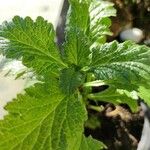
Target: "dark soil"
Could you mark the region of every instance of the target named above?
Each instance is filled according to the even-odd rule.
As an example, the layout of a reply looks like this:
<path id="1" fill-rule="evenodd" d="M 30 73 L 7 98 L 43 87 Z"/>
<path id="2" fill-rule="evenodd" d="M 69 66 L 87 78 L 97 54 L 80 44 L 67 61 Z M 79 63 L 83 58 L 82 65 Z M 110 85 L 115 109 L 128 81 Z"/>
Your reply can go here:
<path id="1" fill-rule="evenodd" d="M 85 125 L 85 135 L 87 136 L 92 135 L 92 137 L 103 142 L 108 148 L 108 150 L 136 150 L 141 137 L 142 130 L 144 121 L 144 114 L 139 104 L 139 111 L 135 113 L 131 112 L 130 108 L 127 105 L 123 104 L 118 106 L 114 106 L 113 104 L 102 102 L 97 102 L 90 100 L 89 99 L 89 103 L 87 106 L 88 113 L 89 115 L 89 119 Z M 103 91 L 110 87 L 106 85 L 105 86 L 93 87 L 92 89 L 92 93 L 102 92 Z M 94 110 L 89 107 L 89 105 L 98 106 L 100 106 L 102 109 L 99 111 Z M 96 118 L 91 123 L 90 119 L 93 119 L 91 118 Z M 96 123 L 99 122 L 100 124 Z"/>
<path id="2" fill-rule="evenodd" d="M 95 128 L 96 129 L 91 129 L 87 127 L 85 128 L 85 132 L 86 136 L 91 135 L 92 135 L 92 137 L 97 139 L 103 142 L 107 145 L 108 149 L 109 150 L 136 150 L 138 143 L 140 139 L 143 126 L 143 115 L 141 109 L 139 112 L 135 113 L 131 113 L 130 109 L 125 105 L 119 106 L 119 109 L 115 108 L 116 107 L 110 104 L 101 104 L 104 106 L 104 110 L 101 112 L 97 112 L 89 109 L 89 117 L 91 114 L 93 115 L 97 117 L 97 118 L 100 122 L 100 126 Z"/>

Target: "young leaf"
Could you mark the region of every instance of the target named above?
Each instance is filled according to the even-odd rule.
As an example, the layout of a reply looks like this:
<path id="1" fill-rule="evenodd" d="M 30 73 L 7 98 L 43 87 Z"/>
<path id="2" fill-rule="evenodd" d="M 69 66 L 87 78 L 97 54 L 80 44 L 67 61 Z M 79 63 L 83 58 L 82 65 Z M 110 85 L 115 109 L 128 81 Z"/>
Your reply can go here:
<path id="1" fill-rule="evenodd" d="M 84 81 L 84 75 L 79 72 L 76 71 L 72 68 L 67 68 L 69 69 L 65 69 L 61 71 L 60 78 L 60 86 L 63 92 L 68 95 L 73 94 L 77 89 Z"/>
<path id="2" fill-rule="evenodd" d="M 65 28 L 66 34 L 64 46 L 65 59 L 69 64 L 73 64 L 77 66 L 82 67 L 89 63 L 89 55 L 90 53 L 88 36 L 86 34 L 89 18 L 89 12 L 88 14 L 89 8 L 89 4 L 90 6 L 89 0 L 70 0 L 70 5 L 69 10 L 67 15 L 66 30 Z"/>
<path id="3" fill-rule="evenodd" d="M 55 39 L 55 33 L 52 24 L 48 23 L 42 17 L 38 17 L 35 22 L 29 17 L 27 17 L 24 19 L 17 16 L 15 17 L 14 17 L 12 22 L 5 22 L 0 28 L 0 36 L 2 39 L 0 44 L 2 44 L 1 49 L 3 53 L 7 58 L 18 59 L 22 59 L 22 63 L 26 66 L 32 68 L 39 74 L 52 73 L 56 74 L 58 73 L 58 69 L 64 67 L 64 65 L 60 58 L 58 49 L 54 41 Z"/>
<path id="4" fill-rule="evenodd" d="M 66 40 L 64 48 L 65 50 L 66 59 L 70 64 L 74 64 L 81 67 L 88 65 L 89 63 L 90 46 L 94 45 L 94 43 L 103 43 L 105 38 L 105 35 L 109 35 L 112 33 L 108 30 L 111 24 L 111 20 L 107 17 L 111 16 L 115 16 L 116 11 L 115 10 L 112 3 L 103 1 L 98 1 L 94 0 L 89 3 L 89 0 L 82 0 L 80 1 L 70 0 L 70 6 L 67 17 L 66 30 Z"/>
<path id="5" fill-rule="evenodd" d="M 103 143 L 92 138 L 91 136 L 87 137 L 83 136 L 81 146 L 79 150 L 103 150 L 107 148 Z"/>
<path id="6" fill-rule="evenodd" d="M 17 149 L 24 150 L 54 150 L 58 149 L 65 150 L 78 150 L 81 144 L 82 138 L 83 128 L 83 124 L 86 118 L 86 114 L 85 109 L 83 105 L 79 99 L 73 95 L 67 96 L 63 94 L 59 91 L 59 84 L 54 80 L 44 84 L 37 84 L 33 87 L 27 89 L 24 95 L 21 94 L 17 96 L 17 99 L 7 105 L 6 108 L 9 112 L 5 119 L 0 121 L 0 149 L 7 150 L 19 150 Z"/>
<path id="7" fill-rule="evenodd" d="M 89 10 L 90 18 L 90 35 L 91 43 L 92 45 L 97 44 L 101 44 L 106 42 L 106 35 L 112 35 L 109 28 L 111 25 L 111 21 L 108 17 L 112 16 L 116 16 L 116 10 L 113 6 L 114 4 L 110 2 L 101 0 L 102 1 L 92 0 Z"/>
<path id="8" fill-rule="evenodd" d="M 69 28 L 71 29 L 67 31 L 66 36 L 66 42 L 64 44 L 65 56 L 65 60 L 66 60 L 68 64 L 73 64 L 81 68 L 89 64 L 90 62 L 89 56 L 90 52 L 89 43 L 88 37 L 82 32 L 84 31 L 82 31 L 77 28 Z"/>
<path id="9" fill-rule="evenodd" d="M 115 87 L 111 87 L 109 88 L 104 91 L 97 93 L 89 94 L 88 97 L 90 99 L 99 100 L 97 101 L 102 101 L 115 104 L 122 104 L 120 103 L 128 104 L 128 105 L 131 109 L 134 112 L 138 110 L 137 100 L 133 99 L 132 95 L 128 91 L 120 89 L 116 89 Z"/>
<path id="10" fill-rule="evenodd" d="M 145 83 L 149 80 L 150 70 L 149 65 L 150 61 L 149 56 L 150 58 L 150 48 L 143 46 L 137 45 L 129 41 L 119 44 L 115 41 L 114 42 L 108 43 L 94 49 L 93 48 L 92 54 L 91 71 L 92 69 L 96 77 L 96 79 L 108 81 L 109 82 L 110 81 L 114 83 L 116 82 L 118 86 L 121 85 L 126 84 L 126 87 L 124 85 L 124 88 L 128 88 L 132 85 L 138 86 L 144 83 L 147 84 Z M 136 89 L 131 89 L 134 90 Z"/>
<path id="11" fill-rule="evenodd" d="M 67 16 L 66 27 L 66 31 L 71 30 L 69 29 L 73 27 L 78 29 L 84 32 L 85 33 L 87 29 L 87 25 L 89 20 L 89 12 L 88 14 L 90 4 L 90 0 L 69 0 L 70 5 Z"/>

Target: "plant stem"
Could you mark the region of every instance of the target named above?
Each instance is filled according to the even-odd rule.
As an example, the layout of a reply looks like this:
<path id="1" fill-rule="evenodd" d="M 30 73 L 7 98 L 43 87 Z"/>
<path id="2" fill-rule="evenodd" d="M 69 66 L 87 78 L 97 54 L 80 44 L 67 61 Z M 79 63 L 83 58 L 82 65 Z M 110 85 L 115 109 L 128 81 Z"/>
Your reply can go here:
<path id="1" fill-rule="evenodd" d="M 100 106 L 88 105 L 88 108 L 94 110 L 98 112 L 102 112 L 104 109 L 104 107 L 102 106 Z"/>

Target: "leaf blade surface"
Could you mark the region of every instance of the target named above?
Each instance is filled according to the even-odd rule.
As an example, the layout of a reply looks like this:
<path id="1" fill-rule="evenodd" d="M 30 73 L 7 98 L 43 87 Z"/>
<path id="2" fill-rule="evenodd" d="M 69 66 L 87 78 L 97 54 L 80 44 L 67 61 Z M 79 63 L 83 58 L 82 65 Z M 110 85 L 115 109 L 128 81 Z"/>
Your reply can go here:
<path id="1" fill-rule="evenodd" d="M 53 149 L 70 150 L 79 149 L 81 143 L 83 130 L 83 124 L 86 118 L 86 112 L 84 107 L 76 96 L 67 96 L 59 92 L 59 83 L 56 81 L 51 81 L 51 84 L 47 85 L 48 84 L 37 84 L 33 87 L 27 89 L 24 95 L 21 94 L 17 96 L 17 99 L 7 105 L 6 108 L 9 112 L 9 113 L 4 120 L 0 121 L 0 149 L 7 149 L 25 150 L 23 149 L 30 150 L 39 149 L 43 150 L 48 149 Z"/>
<path id="2" fill-rule="evenodd" d="M 33 21 L 29 16 L 24 19 L 18 16 L 15 16 L 12 21 L 13 22 L 4 22 L 3 24 L 0 28 L 0 37 L 2 38 L 1 43 L 1 47 L 3 55 L 4 55 L 8 58 L 22 60 L 23 65 L 24 65 L 30 68 L 33 68 L 38 74 L 51 73 L 57 74 L 59 69 L 65 66 L 61 60 L 60 57 L 55 41 L 55 33 L 52 24 L 51 24 L 46 21 L 41 17 L 37 17 L 36 21 Z"/>

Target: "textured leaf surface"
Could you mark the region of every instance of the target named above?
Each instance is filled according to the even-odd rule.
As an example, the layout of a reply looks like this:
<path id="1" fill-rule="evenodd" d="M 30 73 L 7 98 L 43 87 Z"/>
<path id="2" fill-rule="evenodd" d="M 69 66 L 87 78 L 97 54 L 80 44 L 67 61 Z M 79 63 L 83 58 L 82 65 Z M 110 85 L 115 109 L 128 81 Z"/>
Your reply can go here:
<path id="1" fill-rule="evenodd" d="M 81 146 L 79 150 L 104 150 L 104 148 L 107 148 L 103 143 L 94 139 L 90 136 L 86 138 L 86 137 L 83 136 Z"/>
<path id="2" fill-rule="evenodd" d="M 114 8 L 113 9 L 113 4 L 109 2 L 103 1 L 91 0 L 93 1 L 85 0 L 80 0 L 82 1 L 76 0 L 70 0 L 70 6 L 67 17 L 66 30 L 66 40 L 64 48 L 65 50 L 66 59 L 67 59 L 69 63 L 77 65 L 82 67 L 89 64 L 89 61 L 90 47 L 94 47 L 96 42 L 97 43 L 104 43 L 106 38 L 105 37 L 106 35 L 110 35 L 111 33 L 109 29 L 109 28 L 111 24 L 111 20 L 107 17 L 114 16 L 115 16 L 116 12 Z"/>
<path id="3" fill-rule="evenodd" d="M 90 53 L 89 47 L 89 43 L 88 38 L 85 33 L 87 28 L 88 18 L 89 18 L 88 14 L 89 2 L 86 0 L 78 1 L 80 0 L 70 0 L 70 7 L 67 15 L 66 30 L 66 35 L 64 47 L 65 51 L 65 56 L 68 63 L 78 65 L 76 66 L 81 66 L 81 67 L 90 62 L 88 57 Z"/>
<path id="4" fill-rule="evenodd" d="M 2 40 L 0 42 L 3 53 L 6 57 L 14 59 L 22 59 L 23 64 L 28 67 L 30 67 L 37 71 L 37 72 L 41 74 L 48 73 L 57 73 L 59 68 L 60 68 L 64 65 L 61 60 L 55 42 L 54 43 L 55 33 L 52 24 L 51 24 L 46 21 L 41 17 L 38 17 L 35 22 L 29 17 L 27 17 L 24 19 L 17 16 L 13 18 L 12 22 L 5 22 L 0 28 L 0 36 Z"/>
<path id="5" fill-rule="evenodd" d="M 65 52 L 65 56 L 67 61 L 69 64 L 73 64 L 79 67 L 82 67 L 88 65 L 90 61 L 89 56 L 90 52 L 89 43 L 88 37 L 83 33 L 84 32 L 76 28 L 69 28 L 71 29 L 67 31 L 66 36 L 66 41 L 64 45 Z"/>
<path id="6" fill-rule="evenodd" d="M 89 19 L 89 12 L 90 0 L 69 0 L 70 5 L 69 10 L 67 15 L 66 30 L 70 30 L 70 28 L 75 27 L 73 28 L 77 28 L 83 31 L 84 32 L 86 31 Z"/>
<path id="7" fill-rule="evenodd" d="M 140 46 L 133 43 L 129 41 L 119 44 L 115 41 L 114 42 L 108 43 L 105 44 L 98 48 L 94 49 L 93 50 L 92 57 L 91 68 L 94 72 L 95 75 L 97 79 L 108 81 L 116 82 L 117 86 L 119 86 L 119 84 L 124 84 L 124 87 L 129 88 L 133 85 L 138 86 L 143 83 L 146 84 L 149 79 L 150 73 L 150 66 L 149 68 L 150 60 L 150 48 L 145 46 Z"/>
<path id="8" fill-rule="evenodd" d="M 83 123 L 86 119 L 86 115 L 84 107 L 79 101 L 78 97 L 72 96 L 65 96 L 59 91 L 58 87 L 58 83 L 54 80 L 47 84 L 37 84 L 33 87 L 27 89 L 25 95 L 18 95 L 17 99 L 7 105 L 6 109 L 9 111 L 9 115 L 6 116 L 4 120 L 0 121 L 0 149 L 3 150 L 54 150 L 58 149 L 63 150 L 78 150 L 80 146 L 82 139 L 83 127 Z"/>
<path id="9" fill-rule="evenodd" d="M 90 6 L 89 0 L 70 0 L 70 5 L 69 10 L 67 15 L 66 30 L 66 35 L 64 47 L 65 51 L 65 55 L 66 59 L 69 64 L 74 64 L 81 67 L 86 66 L 84 65 L 89 64 L 89 58 L 88 58 L 90 53 L 89 46 L 89 42 L 88 37 L 86 34 L 89 18 L 89 12 L 88 14 L 89 8 L 89 4 Z"/>
<path id="10" fill-rule="evenodd" d="M 98 93 L 90 94 L 89 93 L 88 98 L 100 101 L 102 101 L 115 104 L 119 104 L 123 103 L 128 104 L 132 111 L 134 112 L 138 110 L 137 100 L 133 98 L 131 94 L 129 94 L 131 93 L 125 90 L 119 89 L 113 88 L 115 87 L 111 87 L 109 88 L 104 91 Z"/>
<path id="11" fill-rule="evenodd" d="M 114 16 L 116 15 L 116 11 L 113 7 L 114 4 L 107 1 L 99 0 L 93 0 L 91 3 L 89 10 L 90 18 L 90 37 L 93 45 L 96 44 L 100 44 L 104 43 L 106 39 L 106 35 L 112 35 L 112 34 L 109 29 L 109 28 L 111 25 L 111 21 L 108 17 Z"/>
<path id="12" fill-rule="evenodd" d="M 77 89 L 84 81 L 84 77 L 81 73 L 76 71 L 72 68 L 67 68 L 69 69 L 65 69 L 61 71 L 60 80 L 60 86 L 63 92 L 68 95 L 71 94 L 73 94 Z"/>

